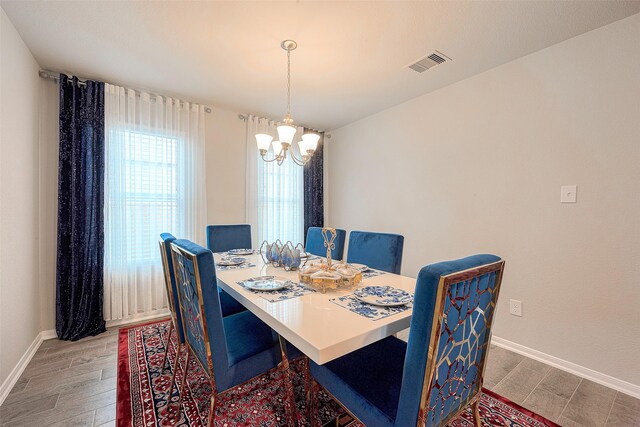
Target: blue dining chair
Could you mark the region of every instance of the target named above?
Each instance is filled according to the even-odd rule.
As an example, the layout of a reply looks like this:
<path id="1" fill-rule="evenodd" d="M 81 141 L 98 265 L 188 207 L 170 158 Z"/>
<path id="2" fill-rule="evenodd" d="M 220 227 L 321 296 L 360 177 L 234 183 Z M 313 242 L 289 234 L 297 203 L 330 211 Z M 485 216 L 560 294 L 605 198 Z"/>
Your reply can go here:
<path id="1" fill-rule="evenodd" d="M 220 252 L 225 252 L 232 249 L 251 249 L 251 226 L 247 224 L 240 224 L 236 225 L 208 225 L 206 228 L 207 244 L 207 248 L 215 253 Z M 219 289 L 223 317 L 247 310 L 246 308 L 222 289 Z"/>
<path id="2" fill-rule="evenodd" d="M 478 407 L 496 303 L 498 299 L 505 261 L 494 255 L 476 255 L 467 258 L 430 265 L 421 269 L 417 279 L 408 343 L 391 336 L 323 365 L 311 364 L 311 371 L 317 382 L 323 386 L 368 427 L 411 426 L 444 426 L 468 407 L 472 407 L 476 425 L 481 426 Z M 311 405 L 316 400 L 311 396 Z"/>
<path id="3" fill-rule="evenodd" d="M 209 225 L 206 227 L 207 245 L 208 249 L 215 253 L 220 252 L 226 252 L 232 249 L 252 249 L 251 234 L 251 226 L 248 224 L 233 224 L 231 225 Z"/>
<path id="4" fill-rule="evenodd" d="M 349 240 L 347 258 L 347 263 L 360 263 L 372 268 L 400 275 L 403 252 L 404 236 L 396 234 L 356 231 L 352 231 L 349 236 Z"/>
<path id="5" fill-rule="evenodd" d="M 165 282 L 165 288 L 168 301 L 168 306 L 170 310 L 171 318 L 170 324 L 167 335 L 165 348 L 162 365 L 163 371 L 167 362 L 171 337 L 173 330 L 175 330 L 178 344 L 174 360 L 171 382 L 169 390 L 172 390 L 178 368 L 178 363 L 182 348 L 185 341 L 181 314 L 178 302 L 179 298 L 175 279 L 170 244 L 177 239 L 169 233 L 161 233 L 159 244 Z"/>
<path id="6" fill-rule="evenodd" d="M 321 227 L 309 227 L 307 231 L 305 251 L 312 254 L 325 257 L 328 249 L 324 246 L 324 240 Z M 342 229 L 336 229 L 336 237 L 334 241 L 335 246 L 331 252 L 331 257 L 333 260 L 340 261 L 343 259 L 344 246 L 346 237 L 346 231 Z"/>
<path id="7" fill-rule="evenodd" d="M 178 287 L 181 312 L 184 323 L 187 353 L 186 366 L 180 389 L 180 404 L 184 395 L 190 357 L 194 357 L 209 378 L 212 391 L 210 402 L 210 414 L 207 425 L 212 427 L 215 414 L 215 407 L 217 394 L 267 371 L 278 364 L 278 338 L 267 325 L 250 312 L 246 311 L 229 316 L 223 317 L 221 310 L 213 255 L 211 251 L 187 240 L 175 240 L 171 245 Z M 286 342 L 280 339 L 282 363 L 288 368 L 286 352 L 281 346 L 286 346 Z M 285 380 L 284 387 L 289 387 Z"/>

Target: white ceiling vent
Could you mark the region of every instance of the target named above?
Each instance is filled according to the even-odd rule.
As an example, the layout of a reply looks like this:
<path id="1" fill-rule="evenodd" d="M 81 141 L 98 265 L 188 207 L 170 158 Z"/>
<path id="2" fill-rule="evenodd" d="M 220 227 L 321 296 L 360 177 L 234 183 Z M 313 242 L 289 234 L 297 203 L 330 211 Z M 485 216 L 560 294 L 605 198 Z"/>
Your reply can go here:
<path id="1" fill-rule="evenodd" d="M 437 50 L 432 53 L 427 55 L 408 65 L 407 67 L 419 73 L 421 73 L 435 66 L 451 60 L 452 59 Z"/>

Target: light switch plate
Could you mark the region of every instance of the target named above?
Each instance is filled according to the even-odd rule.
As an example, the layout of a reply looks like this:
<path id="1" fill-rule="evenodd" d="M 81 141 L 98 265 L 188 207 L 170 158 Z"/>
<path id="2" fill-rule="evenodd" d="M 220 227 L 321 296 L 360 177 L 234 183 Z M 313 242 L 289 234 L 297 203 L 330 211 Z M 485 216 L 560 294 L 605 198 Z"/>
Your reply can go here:
<path id="1" fill-rule="evenodd" d="M 561 195 L 560 202 L 563 203 L 576 203 L 577 201 L 577 186 L 575 185 L 564 185 L 566 186 L 561 186 Z"/>

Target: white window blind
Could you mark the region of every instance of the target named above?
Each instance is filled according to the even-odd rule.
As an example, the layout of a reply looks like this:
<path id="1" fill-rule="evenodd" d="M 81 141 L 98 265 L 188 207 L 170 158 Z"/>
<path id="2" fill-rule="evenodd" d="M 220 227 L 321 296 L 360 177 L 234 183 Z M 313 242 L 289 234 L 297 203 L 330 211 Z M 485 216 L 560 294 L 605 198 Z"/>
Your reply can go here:
<path id="1" fill-rule="evenodd" d="M 123 177 L 119 191 L 109 191 L 105 203 L 110 211 L 123 213 L 110 216 L 108 243 L 113 249 L 113 253 L 127 269 L 133 263 L 146 264 L 154 264 L 158 262 L 157 242 L 161 232 L 169 231 L 178 236 L 184 236 L 184 199 L 178 194 L 178 176 L 177 153 L 179 144 L 185 144 L 180 139 L 166 135 L 122 129 L 110 130 L 109 141 L 111 153 L 119 153 L 121 157 L 111 156 L 108 166 L 107 175 L 112 177 L 118 175 Z M 117 230 L 129 230 L 132 232 L 122 233 Z"/>

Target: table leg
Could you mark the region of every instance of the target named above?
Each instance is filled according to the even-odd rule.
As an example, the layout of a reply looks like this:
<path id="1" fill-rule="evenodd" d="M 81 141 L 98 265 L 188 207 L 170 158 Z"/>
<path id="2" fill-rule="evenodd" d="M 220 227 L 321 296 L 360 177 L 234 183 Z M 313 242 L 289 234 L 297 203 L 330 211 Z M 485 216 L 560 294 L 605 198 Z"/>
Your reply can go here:
<path id="1" fill-rule="evenodd" d="M 297 424 L 297 410 L 296 408 L 294 391 L 291 376 L 290 366 L 287 354 L 286 344 L 286 340 L 279 335 L 278 336 L 282 360 L 279 366 L 282 372 L 283 383 L 285 392 L 284 406 L 287 419 L 287 424 L 291 427 L 295 427 Z"/>

